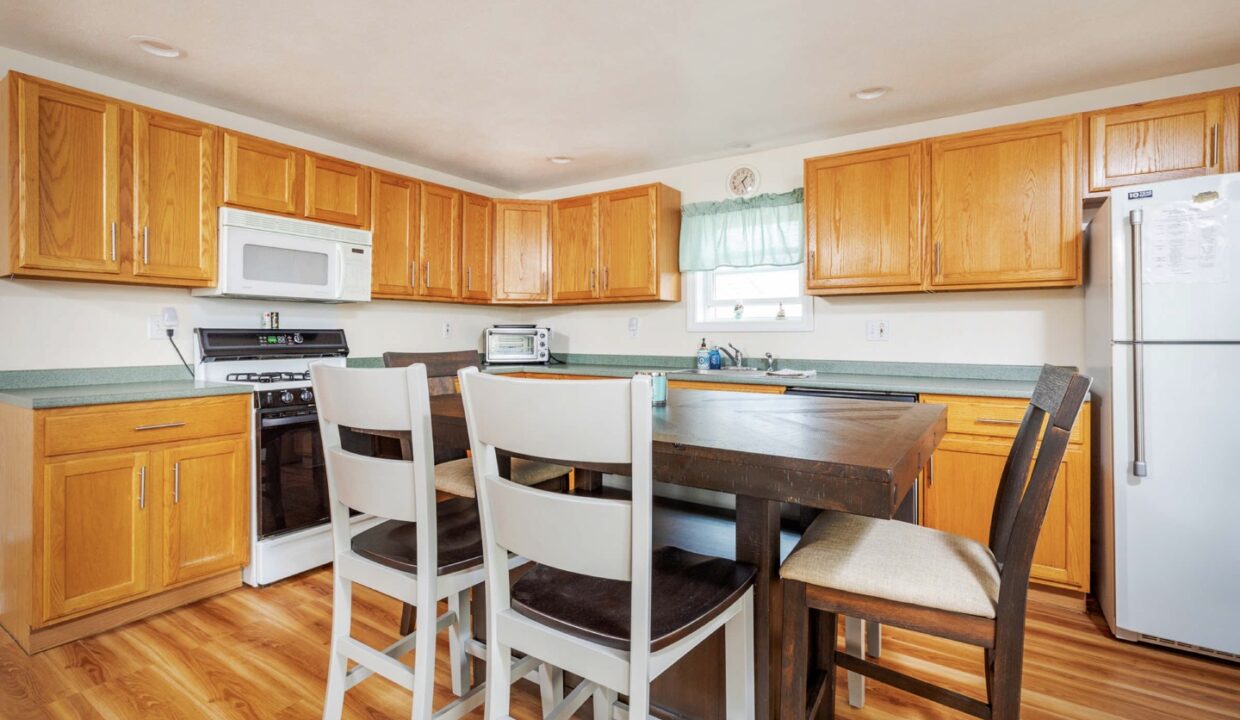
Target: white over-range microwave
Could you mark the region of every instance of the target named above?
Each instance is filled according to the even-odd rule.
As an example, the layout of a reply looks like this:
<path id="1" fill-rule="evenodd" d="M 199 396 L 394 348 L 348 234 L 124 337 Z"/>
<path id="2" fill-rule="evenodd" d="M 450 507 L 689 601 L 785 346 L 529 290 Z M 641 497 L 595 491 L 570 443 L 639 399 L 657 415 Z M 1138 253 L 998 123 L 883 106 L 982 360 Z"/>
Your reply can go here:
<path id="1" fill-rule="evenodd" d="M 216 287 L 193 290 L 194 295 L 294 300 L 333 303 L 370 301 L 371 296 L 372 234 L 367 231 L 228 208 L 221 208 L 219 218 L 218 261 L 218 281 Z"/>

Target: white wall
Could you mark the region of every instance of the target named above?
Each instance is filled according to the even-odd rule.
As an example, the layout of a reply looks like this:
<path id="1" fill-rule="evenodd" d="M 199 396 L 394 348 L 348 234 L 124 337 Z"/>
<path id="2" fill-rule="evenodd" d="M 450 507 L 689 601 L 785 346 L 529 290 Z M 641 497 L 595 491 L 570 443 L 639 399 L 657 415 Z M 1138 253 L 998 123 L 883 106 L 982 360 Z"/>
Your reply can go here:
<path id="1" fill-rule="evenodd" d="M 1037 364 L 1045 362 L 1083 364 L 1083 290 L 1070 289 L 974 292 L 821 298 L 815 300 L 816 328 L 811 333 L 710 333 L 716 340 L 730 340 L 752 356 L 772 351 L 776 356 L 851 360 Z M 802 186 L 803 159 L 812 157 L 1161 98 L 1240 85 L 1240 65 L 1225 67 L 857 134 L 529 194 L 522 197 L 548 199 L 658 181 L 679 189 L 686 203 L 726 198 L 725 178 L 742 163 L 756 168 L 761 176 L 760 192 L 783 192 Z M 589 353 L 691 354 L 702 334 L 687 331 L 685 303 L 669 306 L 640 305 L 573 309 L 552 309 L 528 314 L 529 319 L 545 319 L 564 340 L 560 350 Z M 892 331 L 888 342 L 866 342 L 865 323 L 870 320 L 888 319 Z M 628 318 L 639 317 L 639 337 L 628 337 Z"/>
<path id="2" fill-rule="evenodd" d="M 701 334 L 687 332 L 684 303 L 560 308 L 499 308 L 387 301 L 341 306 L 195 298 L 184 290 L 45 281 L 0 279 L 0 370 L 131 365 L 163 365 L 177 362 L 166 342 L 146 340 L 146 317 L 169 305 L 179 309 L 182 349 L 189 351 L 188 329 L 198 326 L 256 326 L 263 310 L 280 310 L 283 326 L 344 327 L 355 356 L 375 356 L 386 350 L 447 350 L 476 346 L 483 328 L 495 322 L 548 322 L 557 333 L 557 352 L 691 355 Z M 813 333 L 732 333 L 726 337 L 753 355 L 768 351 L 780 356 L 835 359 L 1037 364 L 1046 361 L 1079 364 L 1082 351 L 1082 293 L 1078 289 L 816 299 L 817 324 Z M 556 197 L 659 180 L 680 189 L 686 202 L 722 198 L 725 174 L 745 162 L 762 172 L 762 192 L 777 192 L 801 186 L 801 160 L 810 156 L 1240 84 L 1240 65 L 707 162 L 540 193 L 529 197 Z M 0 73 L 10 68 L 336 156 L 494 196 L 510 193 L 250 118 L 0 47 Z M 891 340 L 882 344 L 863 341 L 866 319 L 885 319 L 891 322 Z M 639 337 L 628 336 L 628 318 L 639 318 Z M 444 320 L 452 324 L 452 338 L 440 337 Z"/>

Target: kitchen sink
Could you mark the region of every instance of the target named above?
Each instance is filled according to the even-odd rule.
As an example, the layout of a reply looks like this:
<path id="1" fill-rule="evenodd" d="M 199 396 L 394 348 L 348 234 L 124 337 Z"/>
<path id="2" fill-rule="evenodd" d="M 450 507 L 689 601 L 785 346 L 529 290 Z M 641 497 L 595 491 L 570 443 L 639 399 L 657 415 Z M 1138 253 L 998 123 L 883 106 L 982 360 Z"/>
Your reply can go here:
<path id="1" fill-rule="evenodd" d="M 708 375 L 726 375 L 730 376 L 752 374 L 761 374 L 764 372 L 760 368 L 746 366 L 740 367 L 729 366 L 721 369 L 700 369 L 696 368 L 671 371 L 667 374 L 685 374 Z"/>

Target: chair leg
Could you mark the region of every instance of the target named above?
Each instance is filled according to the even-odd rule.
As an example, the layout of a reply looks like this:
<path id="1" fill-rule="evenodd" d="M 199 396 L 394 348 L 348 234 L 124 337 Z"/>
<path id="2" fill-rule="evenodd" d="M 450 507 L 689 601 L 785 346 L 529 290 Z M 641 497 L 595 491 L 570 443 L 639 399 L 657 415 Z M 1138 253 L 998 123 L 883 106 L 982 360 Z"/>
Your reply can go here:
<path id="1" fill-rule="evenodd" d="M 832 720 L 835 716 L 835 687 L 838 622 L 836 613 L 818 612 L 816 622 L 817 643 L 815 663 L 822 676 L 822 697 L 814 720 Z"/>
<path id="2" fill-rule="evenodd" d="M 462 697 L 472 686 L 470 669 L 471 665 L 470 658 L 466 646 L 473 636 L 471 612 L 471 589 L 466 589 L 448 598 L 449 611 L 456 615 L 456 623 L 449 630 L 449 651 L 452 691 L 458 697 Z"/>
<path id="3" fill-rule="evenodd" d="M 564 699 L 564 690 L 563 671 L 559 668 L 542 662 L 539 667 L 539 679 L 540 695 L 543 718 L 547 717 Z"/>
<path id="4" fill-rule="evenodd" d="M 725 624 L 725 653 L 726 719 L 731 720 L 754 720 L 756 713 L 755 684 L 753 591 L 749 590 L 742 599 L 740 611 Z"/>
<path id="5" fill-rule="evenodd" d="M 611 720 L 613 708 L 618 699 L 618 693 L 606 688 L 600 687 L 593 692 L 593 716 L 594 720 Z M 630 706 L 630 714 L 633 710 Z M 631 713 L 629 717 L 634 717 Z"/>
<path id="6" fill-rule="evenodd" d="M 352 583 L 336 574 L 333 583 L 332 637 L 330 650 L 327 687 L 322 716 L 324 720 L 338 720 L 342 717 L 348 660 L 338 649 L 339 640 L 348 637 L 351 632 L 351 619 Z"/>
<path id="7" fill-rule="evenodd" d="M 878 622 L 866 621 L 866 655 L 871 658 L 879 658 L 881 654 L 882 624 Z"/>
<path id="8" fill-rule="evenodd" d="M 413 605 L 409 603 L 403 603 L 402 612 L 399 628 L 399 634 L 403 637 L 408 635 L 414 631 L 415 627 L 415 615 L 416 611 Z"/>
<path id="9" fill-rule="evenodd" d="M 420 719 L 433 717 L 434 691 L 434 683 L 436 664 L 436 646 L 437 604 L 433 602 L 423 602 L 416 607 L 417 636 L 415 640 L 412 718 Z"/>
<path id="10" fill-rule="evenodd" d="M 487 640 L 486 688 L 485 717 L 489 720 L 508 718 L 510 710 L 510 696 L 512 680 L 511 673 L 512 654 L 511 648 L 501 643 L 498 638 L 494 637 L 495 630 L 489 629 L 491 636 Z"/>
<path id="11" fill-rule="evenodd" d="M 845 653 L 863 659 L 865 658 L 866 634 L 866 621 L 857 618 L 845 617 Z M 855 708 L 865 707 L 865 677 L 856 672 L 847 672 L 849 699 L 849 705 Z"/>
<path id="12" fill-rule="evenodd" d="M 992 720 L 1016 720 L 1020 717 L 1021 693 L 1023 662 L 1023 646 L 1019 642 L 1016 647 L 1007 647 L 991 651 L 993 666 L 993 674 L 989 676 L 989 698 L 991 706 Z"/>
<path id="13" fill-rule="evenodd" d="M 807 698 L 809 679 L 808 634 L 809 611 L 805 600 L 805 583 L 784 579 L 781 583 L 783 597 L 782 626 L 781 719 L 786 720 L 806 720 Z"/>

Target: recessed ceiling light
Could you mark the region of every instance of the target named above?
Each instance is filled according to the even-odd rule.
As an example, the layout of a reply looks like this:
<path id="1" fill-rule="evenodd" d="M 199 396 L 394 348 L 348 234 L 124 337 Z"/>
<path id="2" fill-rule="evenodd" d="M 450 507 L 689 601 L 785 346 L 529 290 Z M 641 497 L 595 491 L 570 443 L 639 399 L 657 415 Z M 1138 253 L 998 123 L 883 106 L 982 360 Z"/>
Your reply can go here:
<path id="1" fill-rule="evenodd" d="M 875 100 L 887 94 L 891 89 L 887 87 L 877 86 L 862 89 L 852 93 L 852 97 L 861 100 Z"/>
<path id="2" fill-rule="evenodd" d="M 552 156 L 547 158 L 548 161 L 554 164 L 564 165 L 573 162 L 574 158 L 566 156 Z"/>
<path id="3" fill-rule="evenodd" d="M 134 35 L 128 38 L 142 50 L 147 53 L 157 57 L 169 59 L 178 58 L 184 55 L 184 51 L 159 38 L 143 35 Z"/>

